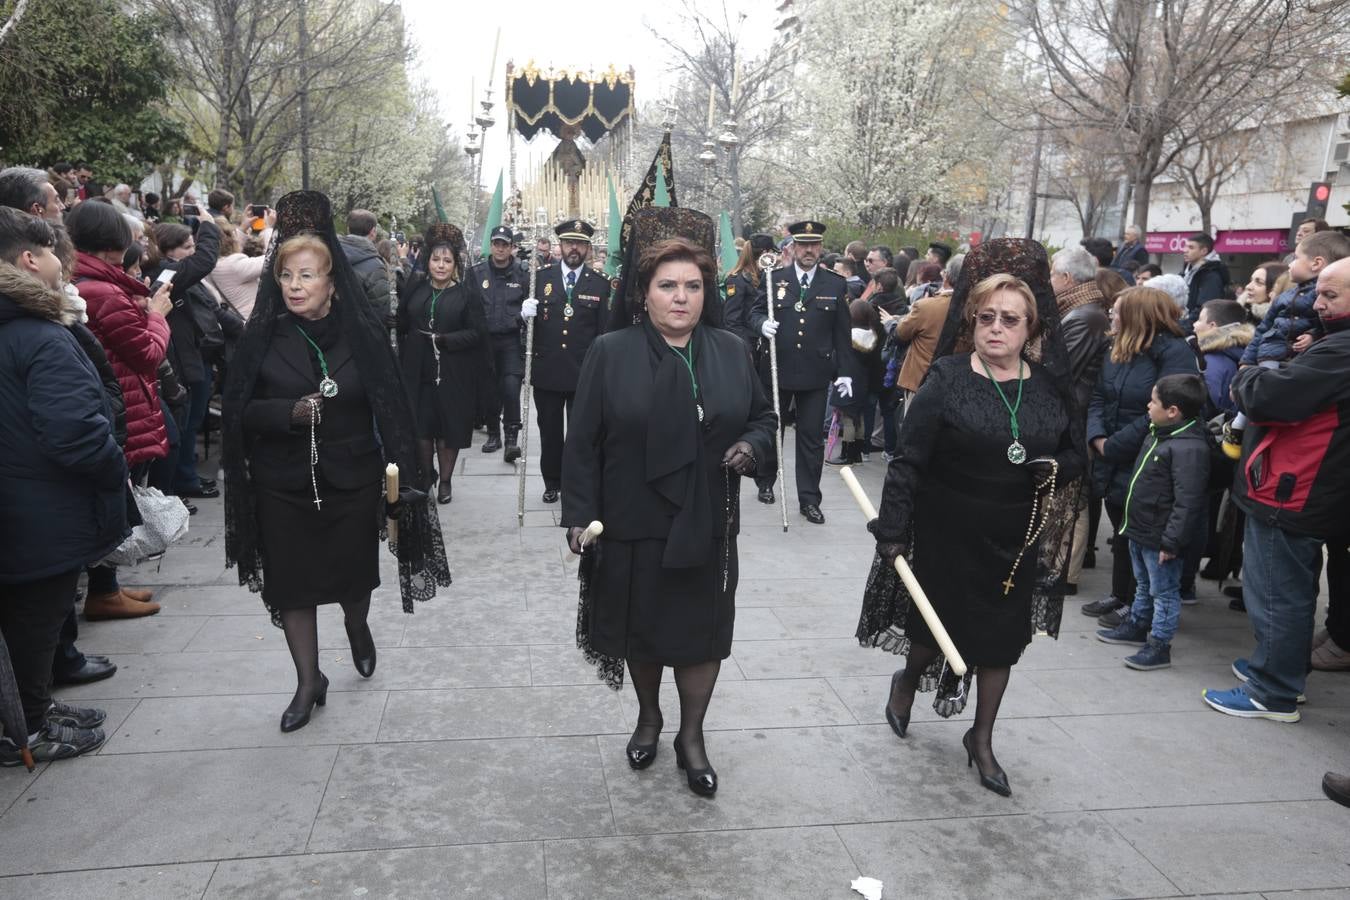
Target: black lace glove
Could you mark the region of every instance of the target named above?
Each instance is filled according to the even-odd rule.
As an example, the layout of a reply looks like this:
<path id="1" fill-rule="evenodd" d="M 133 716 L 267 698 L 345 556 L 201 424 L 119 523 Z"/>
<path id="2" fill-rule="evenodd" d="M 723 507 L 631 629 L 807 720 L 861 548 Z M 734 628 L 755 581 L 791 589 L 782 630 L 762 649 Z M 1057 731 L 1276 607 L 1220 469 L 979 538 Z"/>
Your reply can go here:
<path id="1" fill-rule="evenodd" d="M 385 499 L 386 518 L 398 520 L 405 505 L 417 505 L 422 503 L 427 499 L 428 493 L 400 485 L 398 499 L 392 503 Z"/>
<path id="2" fill-rule="evenodd" d="M 293 425 L 308 426 L 312 423 L 312 419 L 316 412 L 321 413 L 323 399 L 321 394 L 315 393 L 301 398 L 293 405 L 291 413 L 291 421 Z"/>
<path id="3" fill-rule="evenodd" d="M 736 441 L 726 452 L 722 461 L 722 465 L 731 469 L 740 475 L 745 476 L 753 474 L 756 469 L 756 459 L 749 443 L 745 441 Z"/>
<path id="4" fill-rule="evenodd" d="M 878 542 L 877 547 L 877 553 L 884 559 L 888 566 L 893 567 L 897 558 L 905 555 L 907 549 L 903 543 L 895 542 Z"/>
<path id="5" fill-rule="evenodd" d="M 583 552 L 584 548 L 580 545 L 580 538 L 585 530 L 582 526 L 573 526 L 568 529 L 567 538 L 569 548 L 573 554 L 580 556 Z"/>
<path id="6" fill-rule="evenodd" d="M 1057 461 L 1052 457 L 1038 457 L 1025 462 L 1025 467 L 1030 471 L 1038 486 L 1047 484 L 1052 475 L 1057 475 Z"/>

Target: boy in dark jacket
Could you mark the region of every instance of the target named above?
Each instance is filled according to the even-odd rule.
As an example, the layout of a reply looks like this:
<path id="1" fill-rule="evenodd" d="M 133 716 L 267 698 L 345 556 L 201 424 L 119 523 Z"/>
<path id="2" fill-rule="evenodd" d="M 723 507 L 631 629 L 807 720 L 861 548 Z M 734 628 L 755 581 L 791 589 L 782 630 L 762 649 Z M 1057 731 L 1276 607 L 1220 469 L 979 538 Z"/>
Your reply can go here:
<path id="1" fill-rule="evenodd" d="M 1137 587 L 1129 617 L 1115 628 L 1096 632 L 1102 642 L 1140 646 L 1141 650 L 1124 661 L 1126 666 L 1140 671 L 1170 667 L 1170 644 L 1177 627 L 1181 605 L 1180 580 L 1187 542 L 1196 534 L 1198 520 L 1207 514 L 1206 489 L 1209 472 L 1209 439 L 1204 424 L 1198 418 L 1207 398 L 1207 387 L 1198 375 L 1168 375 L 1156 381 L 1148 407 L 1150 434 L 1134 464 L 1119 533 L 1128 543 Z"/>

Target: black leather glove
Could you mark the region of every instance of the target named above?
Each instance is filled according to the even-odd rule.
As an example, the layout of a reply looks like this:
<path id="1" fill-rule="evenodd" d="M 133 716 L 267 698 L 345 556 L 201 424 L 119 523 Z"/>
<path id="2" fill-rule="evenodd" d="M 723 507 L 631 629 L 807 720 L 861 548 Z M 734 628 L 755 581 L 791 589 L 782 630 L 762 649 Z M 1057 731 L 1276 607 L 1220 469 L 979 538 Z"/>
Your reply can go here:
<path id="1" fill-rule="evenodd" d="M 423 503 L 428 496 L 427 492 L 417 490 L 409 487 L 401 486 L 397 500 L 391 503 L 386 499 L 385 505 L 386 513 L 386 518 L 398 520 L 405 505 L 417 505 Z"/>

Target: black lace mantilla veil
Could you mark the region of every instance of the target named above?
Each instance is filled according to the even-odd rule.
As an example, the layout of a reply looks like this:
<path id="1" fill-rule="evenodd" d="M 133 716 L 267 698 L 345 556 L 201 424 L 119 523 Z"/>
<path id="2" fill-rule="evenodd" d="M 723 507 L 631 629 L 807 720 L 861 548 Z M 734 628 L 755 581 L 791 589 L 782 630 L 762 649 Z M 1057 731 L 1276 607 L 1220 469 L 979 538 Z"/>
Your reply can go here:
<path id="1" fill-rule="evenodd" d="M 715 257 L 716 225 L 710 217 L 693 209 L 676 207 L 641 207 L 626 218 L 624 232 L 630 236 L 622 251 L 622 276 L 611 302 L 605 330 L 610 331 L 632 326 L 641 326 L 645 319 L 645 305 L 637 278 L 638 262 L 643 252 L 656 242 L 680 236 L 705 249 Z M 624 680 L 625 660 L 595 651 L 589 637 L 593 606 L 590 585 L 602 546 L 584 551 L 578 570 L 579 592 L 576 639 L 586 661 L 596 667 L 598 677 L 614 690 L 621 689 Z M 699 324 L 722 327 L 721 304 L 710 291 Z"/>
<path id="2" fill-rule="evenodd" d="M 297 190 L 277 201 L 277 219 L 258 290 L 255 306 L 231 361 L 222 404 L 226 566 L 238 566 L 239 583 L 258 593 L 263 588 L 263 562 L 258 537 L 255 490 L 247 466 L 242 412 L 255 389 L 258 374 L 279 320 L 286 310 L 272 266 L 278 246 L 287 239 L 307 232 L 321 238 L 330 250 L 335 293 L 331 311 L 348 342 L 375 415 L 375 430 L 386 461 L 398 464 L 401 485 L 421 485 L 412 412 L 387 335 L 337 239 L 330 202 L 323 193 Z M 434 501 L 429 497 L 423 502 L 401 504 L 397 542 L 389 541 L 389 549 L 398 559 L 399 585 L 403 611 L 412 614 L 415 601 L 431 600 L 438 587 L 450 586 L 451 577 Z M 268 607 L 274 624 L 280 625 L 278 610 Z M 384 522 L 382 501 L 372 512 Z"/>
<path id="3" fill-rule="evenodd" d="M 966 256 L 934 358 L 972 351 L 972 324 L 962 314 L 972 287 L 988 276 L 1006 272 L 1027 282 L 1036 297 L 1040 334 L 1028 343 L 1023 356 L 1042 365 L 1050 373 L 1070 415 L 1070 434 L 1075 446 L 1085 446 L 1084 421 L 1077 404 L 1045 250 L 1038 242 L 1022 239 L 995 239 L 978 246 Z M 1031 613 L 1033 632 L 1057 638 L 1062 614 L 1065 577 L 1071 550 L 1074 523 L 1087 498 L 1083 478 L 1058 486 L 1052 503 L 1047 507 L 1047 522 L 1039 544 Z M 906 627 L 911 615 L 916 615 L 911 597 L 895 571 L 876 555 L 868 577 L 857 635 L 861 644 L 907 656 L 910 644 Z M 973 671 L 958 679 L 941 654 L 920 678 L 920 691 L 937 690 L 934 711 L 947 718 L 964 710 Z M 906 545 L 911 556 L 918 536 L 911 533 Z"/>

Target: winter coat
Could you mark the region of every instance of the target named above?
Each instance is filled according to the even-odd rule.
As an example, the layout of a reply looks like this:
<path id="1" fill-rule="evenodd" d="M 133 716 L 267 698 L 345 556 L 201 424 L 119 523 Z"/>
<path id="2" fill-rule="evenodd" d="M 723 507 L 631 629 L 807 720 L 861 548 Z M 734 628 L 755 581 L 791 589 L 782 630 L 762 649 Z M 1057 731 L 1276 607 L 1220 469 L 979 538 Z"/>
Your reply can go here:
<path id="1" fill-rule="evenodd" d="M 1152 425 L 1131 470 L 1120 531 L 1121 535 L 1151 550 L 1163 550 L 1173 555 L 1181 555 L 1201 518 L 1208 515 L 1207 487 L 1209 475 L 1211 440 L 1203 422 L 1194 419 L 1183 424 L 1161 427 Z"/>
<path id="2" fill-rule="evenodd" d="M 388 268 L 371 240 L 365 236 L 347 234 L 339 237 L 339 242 L 349 262 L 359 278 L 367 299 L 375 310 L 378 318 L 382 321 L 391 314 L 391 300 Z"/>
<path id="3" fill-rule="evenodd" d="M 208 279 L 224 300 L 245 320 L 249 318 L 254 305 L 261 275 L 266 264 L 266 256 L 250 257 L 242 253 L 235 253 L 219 258 Z"/>
<path id="4" fill-rule="evenodd" d="M 852 379 L 852 396 L 845 398 L 836 387 L 831 390 L 830 404 L 846 413 L 861 413 L 869 403 L 876 400 L 882 389 L 884 370 L 882 359 L 883 338 L 869 328 L 851 327 L 851 347 L 840 373 Z"/>
<path id="5" fill-rule="evenodd" d="M 1283 362 L 1294 356 L 1292 345 L 1297 338 L 1304 334 L 1312 334 L 1315 338 L 1322 334 L 1321 321 L 1313 307 L 1317 297 L 1317 278 L 1290 288 L 1278 296 L 1268 307 L 1242 357 L 1242 365 L 1253 365 L 1265 361 Z"/>
<path id="6" fill-rule="evenodd" d="M 1105 300 L 1094 280 L 1073 287 L 1057 297 L 1061 318 L 1061 333 L 1064 339 L 1080 415 L 1086 411 L 1101 368 L 1104 351 L 1109 348 L 1109 340 L 1106 336 L 1109 326 Z"/>
<path id="7" fill-rule="evenodd" d="M 952 295 L 944 292 L 930 297 L 924 297 L 912 305 L 906 315 L 899 322 L 894 333 L 894 341 L 909 344 L 898 378 L 898 384 L 904 390 L 914 392 L 918 390 L 925 377 L 932 362 L 934 353 L 947 319 Z"/>
<path id="8" fill-rule="evenodd" d="M 1189 293 L 1185 319 L 1192 323 L 1198 320 L 1201 309 L 1206 301 L 1217 299 L 1222 299 L 1226 296 L 1225 289 L 1232 282 L 1227 268 L 1217 253 L 1211 253 L 1187 278 L 1187 268 L 1181 273 L 1187 280 Z"/>
<path id="9" fill-rule="evenodd" d="M 1113 269 L 1123 269 L 1128 261 L 1135 260 L 1139 266 L 1149 263 L 1149 254 L 1144 244 L 1136 243 L 1122 243 L 1115 255 L 1110 266 Z"/>
<path id="10" fill-rule="evenodd" d="M 118 268 L 80 251 L 77 261 L 76 276 L 80 293 L 87 305 L 90 328 L 104 349 L 121 386 L 127 419 L 126 457 L 130 466 L 168 456 L 168 439 L 159 399 L 157 372 L 166 355 L 170 332 L 168 323 L 162 316 L 143 310 L 136 299 L 148 295 L 148 288 Z"/>
<path id="11" fill-rule="evenodd" d="M 128 466 L 112 435 L 112 410 L 94 367 L 68 328 L 74 319 L 63 315 L 63 295 L 10 265 L 0 263 L 0 420 L 6 424 L 0 431 L 0 583 L 24 583 L 48 578 L 96 562 L 117 547 L 128 533 L 125 498 Z"/>
<path id="12" fill-rule="evenodd" d="M 88 326 L 87 304 L 73 284 L 66 284 L 63 289 L 63 305 L 62 318 L 98 373 L 102 386 L 111 406 L 114 438 L 119 446 L 124 449 L 127 435 L 125 404 L 120 384 L 104 349 Z"/>
<path id="13" fill-rule="evenodd" d="M 1243 436 L 1243 452 L 1233 484 L 1233 497 L 1243 511 L 1269 525 L 1298 534 L 1329 539 L 1350 537 L 1350 394 L 1350 328 L 1339 328 L 1279 369 L 1250 367 L 1239 370 L 1232 383 L 1238 406 L 1250 419 Z"/>
<path id="14" fill-rule="evenodd" d="M 1094 495 L 1117 505 L 1124 505 L 1131 468 L 1149 431 L 1147 408 L 1155 382 L 1167 374 L 1198 374 L 1196 357 L 1184 340 L 1166 331 L 1156 335 L 1151 345 L 1127 362 L 1118 363 L 1111 360 L 1109 350 L 1105 352 L 1101 371 L 1089 405 L 1086 432 L 1090 444 L 1099 437 L 1107 439 L 1102 453 L 1092 459 L 1092 484 Z"/>
<path id="15" fill-rule="evenodd" d="M 1236 413 L 1236 407 L 1230 395 L 1230 385 L 1242 358 L 1244 350 L 1252 339 L 1254 327 L 1246 322 L 1239 322 L 1217 328 L 1199 339 L 1199 349 L 1204 354 L 1205 366 L 1203 374 L 1214 410 L 1227 414 Z"/>

